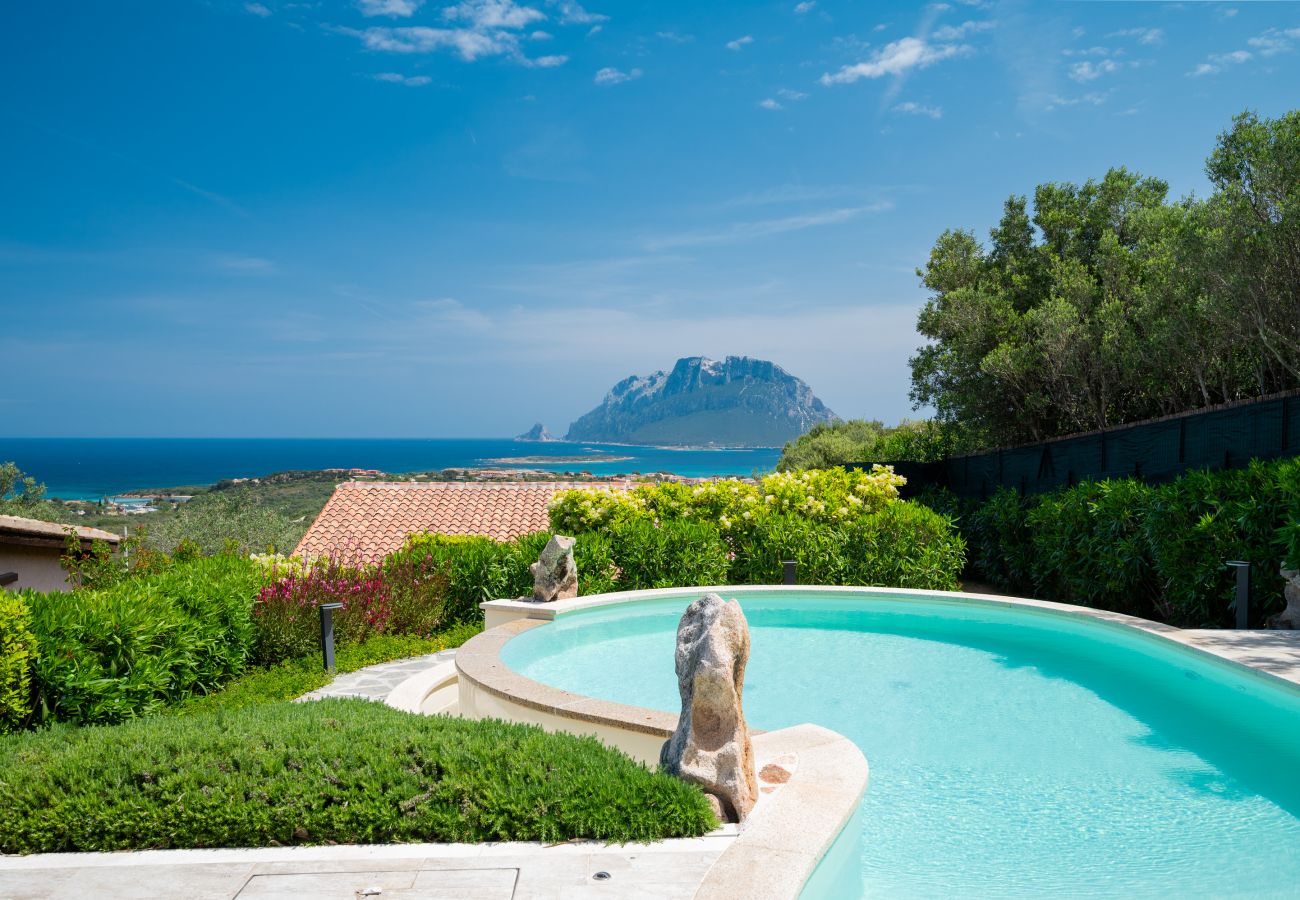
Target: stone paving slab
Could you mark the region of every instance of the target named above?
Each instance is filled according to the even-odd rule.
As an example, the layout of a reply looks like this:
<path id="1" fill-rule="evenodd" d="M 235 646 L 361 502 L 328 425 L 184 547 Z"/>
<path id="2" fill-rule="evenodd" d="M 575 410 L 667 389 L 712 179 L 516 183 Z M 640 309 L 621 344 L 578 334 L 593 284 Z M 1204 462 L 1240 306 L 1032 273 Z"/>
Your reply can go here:
<path id="1" fill-rule="evenodd" d="M 48 854 L 0 858 L 0 896 L 9 900 L 133 900 L 143 897 L 159 900 L 249 900 L 281 897 L 357 899 L 366 888 L 381 888 L 374 900 L 442 900 L 447 897 L 468 900 L 572 900 L 628 898 L 690 899 L 712 865 L 735 838 L 729 833 L 643 845 L 605 845 L 591 841 L 550 845 L 520 842 L 491 844 L 429 844 Z"/>
<path id="2" fill-rule="evenodd" d="M 1233 660 L 1300 684 L 1300 630 L 1244 630 L 1190 629 L 1180 632 L 1190 644 Z"/>
<path id="3" fill-rule="evenodd" d="M 329 697 L 370 699 L 383 702 L 394 688 L 410 677 L 439 663 L 454 659 L 457 649 L 449 649 L 432 654 L 404 659 L 363 668 L 354 672 L 338 676 L 330 684 L 302 696 L 299 701 L 315 700 Z"/>

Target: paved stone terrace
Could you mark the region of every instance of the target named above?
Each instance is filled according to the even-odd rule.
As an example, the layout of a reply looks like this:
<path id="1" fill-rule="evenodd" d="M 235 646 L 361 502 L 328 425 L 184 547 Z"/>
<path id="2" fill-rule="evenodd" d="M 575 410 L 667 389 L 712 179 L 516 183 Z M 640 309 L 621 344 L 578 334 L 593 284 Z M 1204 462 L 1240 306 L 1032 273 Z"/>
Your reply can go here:
<path id="1" fill-rule="evenodd" d="M 383 702 L 395 687 L 410 677 L 437 664 L 454 658 L 457 650 L 449 649 L 433 654 L 409 658 L 367 667 L 335 678 L 330 684 L 302 696 L 299 701 L 317 700 L 329 697 L 367 699 Z"/>
<path id="2" fill-rule="evenodd" d="M 1182 635 L 1193 645 L 1300 684 L 1300 630 L 1183 630 Z"/>

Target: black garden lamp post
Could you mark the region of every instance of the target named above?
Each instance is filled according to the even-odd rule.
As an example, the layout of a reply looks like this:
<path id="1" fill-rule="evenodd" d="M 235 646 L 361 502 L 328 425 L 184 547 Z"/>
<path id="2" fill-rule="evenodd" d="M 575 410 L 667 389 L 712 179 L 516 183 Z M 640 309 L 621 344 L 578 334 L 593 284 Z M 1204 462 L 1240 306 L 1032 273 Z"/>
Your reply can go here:
<path id="1" fill-rule="evenodd" d="M 335 668 L 334 638 L 332 616 L 334 610 L 344 608 L 341 602 L 324 603 L 319 606 L 320 620 L 320 639 L 325 671 L 334 672 Z"/>

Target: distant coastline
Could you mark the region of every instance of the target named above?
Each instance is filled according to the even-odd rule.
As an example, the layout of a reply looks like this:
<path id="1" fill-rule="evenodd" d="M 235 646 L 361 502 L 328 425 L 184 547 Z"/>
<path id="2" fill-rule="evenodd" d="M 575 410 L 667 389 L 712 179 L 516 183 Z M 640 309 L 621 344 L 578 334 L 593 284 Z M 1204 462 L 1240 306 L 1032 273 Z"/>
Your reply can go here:
<path id="1" fill-rule="evenodd" d="M 512 438 L 32 438 L 0 438 L 0 461 L 12 460 L 25 472 L 46 484 L 50 497 L 87 500 L 164 487 L 184 486 L 205 487 L 227 479 L 263 477 L 273 472 L 366 469 L 394 475 L 458 468 L 506 468 L 520 464 L 502 461 L 528 457 L 528 467 L 555 472 L 571 471 L 578 466 L 594 475 L 627 475 L 665 472 L 687 477 L 744 476 L 773 470 L 780 455 L 777 448 L 683 447 L 648 447 L 597 442 L 519 442 Z M 616 452 L 592 452 L 592 448 L 606 448 Z"/>

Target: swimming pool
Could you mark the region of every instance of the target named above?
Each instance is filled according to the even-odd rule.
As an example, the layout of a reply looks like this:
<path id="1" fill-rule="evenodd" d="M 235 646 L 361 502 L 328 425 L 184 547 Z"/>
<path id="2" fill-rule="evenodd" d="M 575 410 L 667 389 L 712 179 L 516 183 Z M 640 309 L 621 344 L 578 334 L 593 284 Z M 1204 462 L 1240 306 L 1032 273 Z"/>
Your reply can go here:
<path id="1" fill-rule="evenodd" d="M 814 721 L 857 742 L 871 764 L 871 783 L 862 801 L 859 854 L 864 894 L 883 897 L 1296 896 L 1300 889 L 1300 689 L 1127 626 L 1050 610 L 903 592 L 748 591 L 741 587 L 722 592 L 739 600 L 751 625 L 752 646 L 743 701 L 751 728 L 774 729 Z M 506 643 L 501 660 L 527 678 L 574 693 L 676 713 L 680 705 L 672 663 L 677 619 L 694 594 L 571 611 Z"/>

